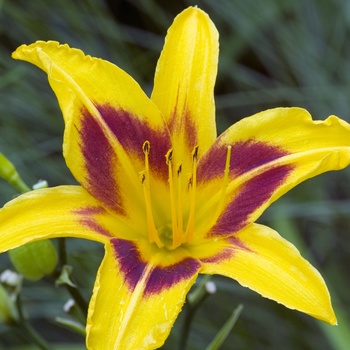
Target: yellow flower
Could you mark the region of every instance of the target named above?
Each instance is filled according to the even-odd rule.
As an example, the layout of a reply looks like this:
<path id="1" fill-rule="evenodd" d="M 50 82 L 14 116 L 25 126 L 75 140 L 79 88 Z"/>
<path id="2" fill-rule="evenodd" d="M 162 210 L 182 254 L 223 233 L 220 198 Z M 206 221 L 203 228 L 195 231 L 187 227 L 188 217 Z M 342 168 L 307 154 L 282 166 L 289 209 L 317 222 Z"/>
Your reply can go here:
<path id="1" fill-rule="evenodd" d="M 218 49 L 218 35 L 214 25 L 202 10 L 191 7 L 181 13 L 170 27 L 156 71 L 153 93 L 149 99 L 129 75 L 111 63 L 84 55 L 81 51 L 53 42 L 39 42 L 18 48 L 12 57 L 31 62 L 46 72 L 51 86 L 57 96 L 65 121 L 63 152 L 68 166 L 81 186 L 63 186 L 32 191 L 8 203 L 0 212 L 1 252 L 35 240 L 67 236 L 99 241 L 105 245 L 105 255 L 98 272 L 89 309 L 87 324 L 87 348 L 92 349 L 152 349 L 162 345 L 185 301 L 186 295 L 199 274 L 218 274 L 232 278 L 268 298 L 332 324 L 336 323 L 327 288 L 320 274 L 301 256 L 296 248 L 268 227 L 254 223 L 269 205 L 300 182 L 321 173 L 346 167 L 350 161 L 350 125 L 333 116 L 323 121 L 313 121 L 307 111 L 297 108 L 278 108 L 262 112 L 238 122 L 217 138 L 213 92 L 217 69 Z"/>

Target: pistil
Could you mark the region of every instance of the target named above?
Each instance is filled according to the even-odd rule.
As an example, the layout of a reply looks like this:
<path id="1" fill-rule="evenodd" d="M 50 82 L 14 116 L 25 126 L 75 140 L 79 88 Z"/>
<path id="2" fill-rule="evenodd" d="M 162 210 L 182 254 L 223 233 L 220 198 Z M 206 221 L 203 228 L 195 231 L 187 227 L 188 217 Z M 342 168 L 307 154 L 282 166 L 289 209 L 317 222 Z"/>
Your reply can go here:
<path id="1" fill-rule="evenodd" d="M 168 151 L 166 158 L 166 162 L 168 166 L 169 184 L 170 203 L 171 207 L 172 234 L 173 241 L 172 245 L 172 249 L 174 249 L 181 245 L 182 239 L 182 234 L 181 229 L 183 224 L 179 225 L 180 217 L 182 222 L 182 212 L 181 215 L 178 210 L 181 205 L 178 200 L 178 205 L 176 205 L 175 191 L 174 184 L 172 157 L 173 153 L 172 149 Z M 177 181 L 181 173 L 181 169 L 178 169 L 177 176 Z"/>
<path id="2" fill-rule="evenodd" d="M 141 180 L 143 187 L 146 209 L 147 225 L 149 240 L 151 243 L 155 242 L 159 248 L 164 246 L 160 239 L 155 225 L 153 216 L 151 199 L 150 192 L 150 180 L 149 163 L 150 141 L 145 141 L 143 145 L 143 150 L 145 157 L 145 170 L 141 174 Z"/>
<path id="3" fill-rule="evenodd" d="M 197 176 L 196 178 L 197 168 L 198 146 L 196 146 L 193 151 L 192 154 L 192 173 L 191 177 L 189 181 L 190 199 L 190 203 L 189 214 L 186 230 L 185 235 L 183 242 L 189 242 L 193 240 L 195 231 L 195 227 L 194 222 L 195 224 L 195 218 L 196 188 Z"/>
<path id="4" fill-rule="evenodd" d="M 176 246 L 180 245 L 182 243 L 183 229 L 183 217 L 182 196 L 182 190 L 183 192 L 182 185 L 182 165 L 180 164 L 178 165 L 177 174 L 177 190 L 178 196 L 177 201 L 178 199 L 178 203 L 177 214 L 178 212 L 177 221 L 177 232 L 178 240 L 175 242 L 174 238 L 173 240 L 173 245 Z"/>

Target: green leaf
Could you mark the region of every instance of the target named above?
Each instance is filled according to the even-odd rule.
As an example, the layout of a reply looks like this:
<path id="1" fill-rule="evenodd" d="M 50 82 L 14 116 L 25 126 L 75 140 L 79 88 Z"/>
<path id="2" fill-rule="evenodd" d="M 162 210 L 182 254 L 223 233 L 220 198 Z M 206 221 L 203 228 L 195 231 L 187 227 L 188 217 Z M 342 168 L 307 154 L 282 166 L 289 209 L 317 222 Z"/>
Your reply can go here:
<path id="1" fill-rule="evenodd" d="M 60 275 L 57 279 L 56 281 L 56 285 L 63 285 L 65 284 L 70 286 L 74 288 L 76 288 L 76 286 L 72 281 L 70 278 L 70 276 L 72 272 L 72 267 L 68 265 L 64 265 L 62 268 L 62 270 Z"/>
<path id="2" fill-rule="evenodd" d="M 206 350 L 215 350 L 219 349 L 233 328 L 241 313 L 243 309 L 243 305 L 239 304 L 234 310 L 229 318 L 217 334 L 211 343 L 207 346 Z"/>
<path id="3" fill-rule="evenodd" d="M 85 328 L 83 324 L 79 322 L 69 319 L 60 317 L 56 317 L 55 320 L 56 322 L 65 327 L 70 329 L 71 330 L 84 336 L 86 336 Z"/>

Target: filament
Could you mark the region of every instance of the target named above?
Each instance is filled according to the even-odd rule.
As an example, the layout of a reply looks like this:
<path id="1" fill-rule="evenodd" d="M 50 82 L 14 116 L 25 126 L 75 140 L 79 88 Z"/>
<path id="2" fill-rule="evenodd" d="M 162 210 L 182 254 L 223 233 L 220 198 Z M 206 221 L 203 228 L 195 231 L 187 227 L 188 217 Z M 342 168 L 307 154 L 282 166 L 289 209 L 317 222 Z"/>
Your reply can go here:
<path id="1" fill-rule="evenodd" d="M 195 226 L 194 225 L 195 210 L 196 188 L 197 176 L 196 178 L 197 168 L 198 146 L 196 146 L 193 151 L 192 154 L 192 173 L 191 177 L 189 181 L 190 195 L 190 203 L 189 214 L 184 241 L 186 242 L 190 242 L 194 237 Z"/>

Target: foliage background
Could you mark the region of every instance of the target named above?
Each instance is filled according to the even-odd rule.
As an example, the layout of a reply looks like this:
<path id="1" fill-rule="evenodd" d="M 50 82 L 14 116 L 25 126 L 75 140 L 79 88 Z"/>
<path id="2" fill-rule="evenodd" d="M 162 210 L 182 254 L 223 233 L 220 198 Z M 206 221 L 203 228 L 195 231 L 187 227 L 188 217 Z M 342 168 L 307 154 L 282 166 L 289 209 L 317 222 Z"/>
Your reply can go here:
<path id="1" fill-rule="evenodd" d="M 346 0 L 319 1 L 315 0 L 202 0 L 198 1 L 114 0 L 70 0 L 52 1 L 0 0 L 0 150 L 12 160 L 27 183 L 32 185 L 40 178 L 46 179 L 51 186 L 75 183 L 64 163 L 61 152 L 63 123 L 58 105 L 43 73 L 33 66 L 12 60 L 10 54 L 20 44 L 43 40 L 56 40 L 81 49 L 86 53 L 114 62 L 133 76 L 147 92 L 151 92 L 154 69 L 167 29 L 176 15 L 189 5 L 197 5 L 208 13 L 219 29 L 221 49 L 219 72 L 216 88 L 217 117 L 219 132 L 236 121 L 264 109 L 279 106 L 299 106 L 307 108 L 316 119 L 323 119 L 332 113 L 350 122 L 350 48 L 349 41 L 350 19 L 350 2 Z M 190 336 L 188 349 L 204 349 L 239 302 L 246 307 L 222 349 L 348 349 L 350 329 L 349 323 L 350 285 L 349 271 L 350 259 L 350 169 L 341 172 L 326 174 L 301 185 L 271 207 L 259 221 L 270 225 L 295 244 L 322 273 L 330 289 L 339 323 L 339 327 L 332 327 L 267 300 L 229 280 L 215 277 L 218 292 L 206 300 L 196 315 Z M 25 309 L 33 325 L 57 349 L 84 349 L 83 338 L 55 324 L 54 316 L 64 316 L 62 306 L 69 297 L 64 289 L 54 287 L 53 279 L 46 279 L 38 283 L 26 282 L 23 293 Z M 94 243 L 70 239 L 68 243 L 70 263 L 73 267 L 76 281 L 88 299 L 102 254 L 102 247 Z M 25 339 L 5 325 L 0 325 L 0 349 L 29 349 Z M 4 182 L 0 182 L 0 204 L 10 200 L 16 193 Z M 175 349 L 181 321 L 180 317 L 164 349 Z M 11 267 L 7 257 L 4 253 L 0 258 L 0 271 Z"/>

